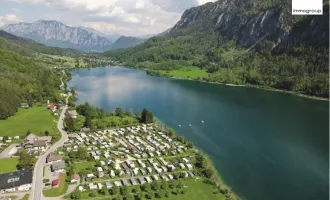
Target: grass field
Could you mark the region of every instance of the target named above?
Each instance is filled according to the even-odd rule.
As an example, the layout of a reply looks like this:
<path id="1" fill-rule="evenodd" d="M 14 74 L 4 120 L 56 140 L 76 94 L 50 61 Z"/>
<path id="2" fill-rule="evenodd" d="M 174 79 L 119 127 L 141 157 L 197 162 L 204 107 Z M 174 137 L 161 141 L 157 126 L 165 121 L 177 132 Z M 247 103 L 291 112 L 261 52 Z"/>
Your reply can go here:
<path id="1" fill-rule="evenodd" d="M 58 188 L 55 188 L 47 190 L 43 190 L 43 195 L 46 197 L 56 197 L 61 195 L 65 193 L 68 187 L 68 183 L 65 181 L 66 177 L 66 174 L 64 173 L 62 173 L 58 176 L 60 176 L 60 184 Z"/>
<path id="2" fill-rule="evenodd" d="M 212 200 L 225 200 L 225 197 L 221 194 L 216 194 L 212 193 L 217 189 L 212 185 L 204 183 L 202 179 L 194 180 L 196 179 L 187 179 L 182 181 L 185 186 L 187 186 L 187 192 L 186 194 L 174 195 L 172 194 L 169 199 L 174 200 L 199 200 L 203 199 Z M 169 198 L 163 198 L 164 200 Z"/>
<path id="3" fill-rule="evenodd" d="M 88 161 L 86 162 L 76 163 L 75 162 L 74 167 L 76 171 L 76 173 L 78 173 L 83 169 L 85 169 L 89 167 L 93 168 L 96 163 L 93 161 Z"/>
<path id="4" fill-rule="evenodd" d="M 12 172 L 17 170 L 16 167 L 16 166 L 18 163 L 18 158 L 10 158 L 6 159 L 0 159 L 0 163 L 3 163 L 1 164 L 0 165 L 0 173 L 5 173 Z"/>
<path id="5" fill-rule="evenodd" d="M 213 185 L 207 184 L 203 182 L 205 179 L 197 179 L 199 180 L 191 179 L 185 179 L 187 180 L 182 180 L 182 182 L 187 188 L 187 192 L 184 194 L 180 194 L 176 195 L 172 194 L 167 198 L 165 197 L 160 199 L 165 200 L 169 200 L 167 199 L 174 200 L 225 200 L 225 196 L 219 193 L 216 194 L 212 193 L 218 190 Z M 108 194 L 104 196 L 94 191 L 96 197 L 90 197 L 89 194 L 93 191 L 87 191 L 82 193 L 81 198 L 82 199 L 97 199 L 99 200 L 112 199 L 116 197 Z M 160 198 L 151 198 L 154 199 L 158 199 Z M 135 187 L 140 187 L 138 186 L 132 186 Z M 155 192 L 154 190 L 153 193 Z"/>
<path id="6" fill-rule="evenodd" d="M 56 123 L 52 120 L 55 120 L 55 117 L 51 115 L 50 111 L 43 107 L 35 107 L 27 109 L 21 109 L 13 116 L 5 120 L 0 120 L 0 136 L 25 136 L 29 129 L 33 134 L 37 134 L 44 133 L 46 130 L 50 132 L 50 134 L 54 134 L 57 130 L 56 127 Z"/>
<path id="7" fill-rule="evenodd" d="M 161 73 L 168 76 L 182 78 L 200 78 L 208 76 L 208 73 L 204 70 L 199 69 L 201 68 L 195 67 L 188 67 L 177 70 L 169 71 L 164 71 L 160 70 Z"/>

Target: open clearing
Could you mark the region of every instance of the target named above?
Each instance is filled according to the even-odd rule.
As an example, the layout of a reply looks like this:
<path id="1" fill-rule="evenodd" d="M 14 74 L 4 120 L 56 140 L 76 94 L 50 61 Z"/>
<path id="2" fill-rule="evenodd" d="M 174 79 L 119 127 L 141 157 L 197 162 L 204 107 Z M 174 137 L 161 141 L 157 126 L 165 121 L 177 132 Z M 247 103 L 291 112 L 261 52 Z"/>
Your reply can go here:
<path id="1" fill-rule="evenodd" d="M 7 158 L 5 159 L 0 159 L 0 161 L 2 164 L 0 166 L 0 173 L 5 173 L 12 172 L 17 170 L 16 167 L 16 166 L 18 163 L 18 158 Z"/>
<path id="2" fill-rule="evenodd" d="M 25 136 L 29 129 L 33 134 L 38 134 L 43 133 L 47 130 L 53 135 L 56 130 L 56 124 L 53 120 L 56 118 L 51 115 L 50 111 L 43 107 L 34 107 L 27 109 L 21 109 L 14 115 L 5 120 L 0 120 L 0 136 Z"/>

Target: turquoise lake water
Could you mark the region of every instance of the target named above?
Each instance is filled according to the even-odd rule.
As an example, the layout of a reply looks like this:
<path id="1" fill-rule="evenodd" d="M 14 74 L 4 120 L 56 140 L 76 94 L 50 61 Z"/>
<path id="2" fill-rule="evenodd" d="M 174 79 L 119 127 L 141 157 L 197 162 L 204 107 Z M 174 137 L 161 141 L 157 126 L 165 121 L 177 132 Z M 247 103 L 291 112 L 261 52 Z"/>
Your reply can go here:
<path id="1" fill-rule="evenodd" d="M 329 185 L 329 111 L 328 102 L 302 98 L 289 94 L 242 87 L 235 87 L 150 76 L 143 71 L 120 67 L 108 67 L 104 68 L 94 68 L 90 70 L 77 70 L 72 72 L 72 80 L 68 83 L 68 87 L 75 86 L 79 94 L 78 103 L 88 102 L 96 106 L 103 107 L 108 111 L 121 107 L 135 111 L 140 111 L 144 108 L 151 110 L 155 116 L 172 128 L 180 135 L 184 136 L 209 155 L 218 171 L 227 184 L 243 199 L 250 200 L 324 200 L 329 199 L 328 191 Z"/>

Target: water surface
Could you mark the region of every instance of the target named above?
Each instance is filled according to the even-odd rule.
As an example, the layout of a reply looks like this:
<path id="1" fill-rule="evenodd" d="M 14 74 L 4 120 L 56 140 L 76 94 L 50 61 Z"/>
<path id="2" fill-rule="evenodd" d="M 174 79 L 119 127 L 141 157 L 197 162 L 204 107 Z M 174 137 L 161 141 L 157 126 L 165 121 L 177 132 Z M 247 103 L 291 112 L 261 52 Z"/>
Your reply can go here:
<path id="1" fill-rule="evenodd" d="M 79 94 L 78 104 L 87 101 L 91 104 L 104 108 L 108 111 L 113 110 L 117 107 L 129 108 L 135 112 L 146 108 L 152 111 L 156 117 L 176 130 L 179 135 L 183 135 L 210 156 L 216 168 L 226 182 L 242 199 L 253 200 L 324 200 L 328 199 L 329 146 L 328 125 L 328 102 L 306 99 L 283 93 L 267 91 L 251 88 L 235 87 L 150 76 L 143 71 L 120 67 L 109 67 L 105 68 L 94 68 L 90 70 L 79 70 L 72 72 L 72 79 L 68 85 L 75 86 Z"/>

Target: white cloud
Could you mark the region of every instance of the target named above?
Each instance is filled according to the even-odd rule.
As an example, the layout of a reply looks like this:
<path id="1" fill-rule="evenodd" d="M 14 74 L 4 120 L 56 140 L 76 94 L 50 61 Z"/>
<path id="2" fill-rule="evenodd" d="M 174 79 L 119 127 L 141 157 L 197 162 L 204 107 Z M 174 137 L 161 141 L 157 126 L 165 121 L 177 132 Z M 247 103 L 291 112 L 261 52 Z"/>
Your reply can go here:
<path id="1" fill-rule="evenodd" d="M 11 24 L 21 22 L 22 20 L 15 15 L 14 14 L 10 14 L 5 16 L 0 16 L 0 26 L 3 26 L 7 24 Z"/>
<path id="2" fill-rule="evenodd" d="M 1 1 L 10 1 L 23 4 L 29 4 L 34 5 L 43 6 L 53 12 L 44 17 L 48 19 L 58 20 L 68 24 L 79 26 L 82 25 L 86 25 L 101 31 L 107 30 L 106 33 L 113 32 L 118 32 L 127 35 L 136 35 L 158 33 L 163 31 L 173 26 L 180 18 L 185 9 L 216 0 L 133 0 L 0 0 Z M 36 21 L 40 19 L 35 19 Z"/>

